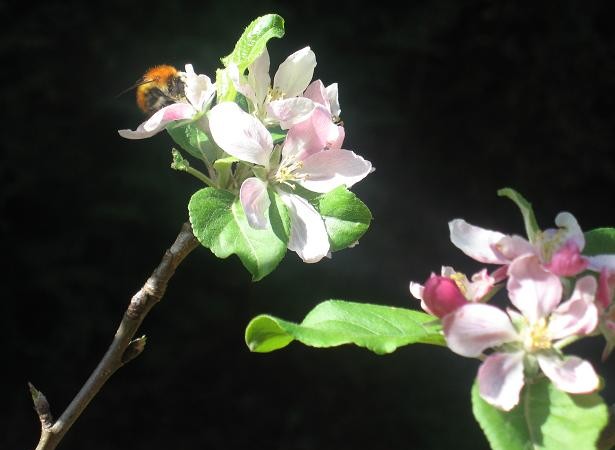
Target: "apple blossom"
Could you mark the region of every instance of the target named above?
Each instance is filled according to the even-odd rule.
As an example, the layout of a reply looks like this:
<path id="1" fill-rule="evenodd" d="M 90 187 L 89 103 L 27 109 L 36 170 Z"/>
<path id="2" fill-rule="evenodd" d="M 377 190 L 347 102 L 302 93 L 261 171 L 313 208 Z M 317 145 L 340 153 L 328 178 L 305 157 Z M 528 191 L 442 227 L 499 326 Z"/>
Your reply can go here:
<path id="1" fill-rule="evenodd" d="M 272 86 L 269 72 L 270 60 L 267 48 L 248 68 L 248 73 L 247 77 L 242 77 L 236 65 L 229 65 L 229 71 L 230 77 L 237 91 L 244 95 L 251 104 L 253 113 L 267 125 L 279 124 L 283 129 L 287 129 L 291 126 L 304 120 L 308 117 L 317 104 L 310 99 L 302 96 L 312 78 L 316 62 L 315 54 L 308 46 L 290 55 L 279 67 L 274 76 Z"/>
<path id="2" fill-rule="evenodd" d="M 410 291 L 413 296 L 421 301 L 421 306 L 424 311 L 441 318 L 467 303 L 485 301 L 495 285 L 495 278 L 489 275 L 485 269 L 473 275 L 471 283 L 464 274 L 457 272 L 451 267 L 443 266 L 440 277 L 432 273 L 423 286 L 414 282 L 410 282 Z"/>
<path id="3" fill-rule="evenodd" d="M 466 357 L 478 357 L 491 347 L 495 351 L 487 356 L 478 371 L 478 382 L 480 395 L 485 401 L 507 412 L 518 404 L 520 392 L 525 382 L 525 377 L 540 369 L 558 389 L 570 393 L 587 393 L 597 390 L 599 379 L 590 363 L 580 358 L 572 356 L 563 356 L 558 348 L 558 341 L 573 336 L 587 335 L 593 332 L 598 323 L 598 311 L 594 302 L 597 284 L 593 276 L 579 278 L 569 299 L 560 304 L 563 289 L 559 278 L 542 267 L 535 255 L 527 254 L 514 259 L 509 268 L 510 277 L 507 283 L 509 298 L 518 311 L 511 309 L 506 313 L 495 306 L 469 302 L 443 318 L 443 327 L 448 347 L 454 352 Z"/>
<path id="4" fill-rule="evenodd" d="M 555 219 L 556 229 L 548 229 L 539 233 L 533 243 L 517 235 L 506 235 L 502 233 L 481 228 L 470 224 L 461 219 L 456 219 L 449 222 L 450 236 L 451 242 L 466 254 L 479 262 L 507 266 L 521 256 L 529 254 L 534 255 L 546 269 L 559 276 L 573 276 L 585 270 L 589 264 L 589 259 L 581 254 L 585 244 L 585 239 L 582 231 L 573 215 L 567 212 L 560 212 Z"/>
<path id="5" fill-rule="evenodd" d="M 215 106 L 209 113 L 209 124 L 213 139 L 224 151 L 240 160 L 259 165 L 254 170 L 256 177 L 247 178 L 242 184 L 240 191 L 240 200 L 249 223 L 254 229 L 267 227 L 267 213 L 270 201 L 266 191 L 269 184 L 276 190 L 287 207 L 291 218 L 291 232 L 288 248 L 296 252 L 306 262 L 317 262 L 329 253 L 329 242 L 324 223 L 320 215 L 306 199 L 294 193 L 296 184 L 316 193 L 326 193 L 342 185 L 349 187 L 362 179 L 372 171 L 371 163 L 349 150 L 327 147 L 329 114 L 321 108 L 315 108 L 308 120 L 290 128 L 282 147 L 274 147 L 272 137 L 261 121 L 252 115 L 245 112 L 234 102 L 224 102 Z"/>
<path id="6" fill-rule="evenodd" d="M 215 92 L 215 84 L 213 84 L 208 76 L 200 74 L 196 74 L 191 64 L 185 64 L 185 72 L 179 72 L 181 78 L 184 84 L 184 98 L 161 109 L 155 113 L 143 123 L 138 126 L 136 130 L 123 129 L 118 131 L 121 136 L 128 139 L 142 139 L 150 137 L 160 132 L 172 123 L 184 120 L 193 120 L 209 106 Z"/>

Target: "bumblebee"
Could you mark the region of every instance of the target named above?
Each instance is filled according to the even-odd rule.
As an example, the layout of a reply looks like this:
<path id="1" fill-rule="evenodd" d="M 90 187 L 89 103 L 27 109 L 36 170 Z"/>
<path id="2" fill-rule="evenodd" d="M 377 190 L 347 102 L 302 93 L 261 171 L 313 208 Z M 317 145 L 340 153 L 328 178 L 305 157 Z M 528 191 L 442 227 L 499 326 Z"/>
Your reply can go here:
<path id="1" fill-rule="evenodd" d="M 146 71 L 144 75 L 130 88 L 123 92 L 136 88 L 136 101 L 139 108 L 146 114 L 151 115 L 168 105 L 181 101 L 185 99 L 185 84 L 182 76 L 178 70 L 174 67 L 169 65 L 158 65 Z"/>

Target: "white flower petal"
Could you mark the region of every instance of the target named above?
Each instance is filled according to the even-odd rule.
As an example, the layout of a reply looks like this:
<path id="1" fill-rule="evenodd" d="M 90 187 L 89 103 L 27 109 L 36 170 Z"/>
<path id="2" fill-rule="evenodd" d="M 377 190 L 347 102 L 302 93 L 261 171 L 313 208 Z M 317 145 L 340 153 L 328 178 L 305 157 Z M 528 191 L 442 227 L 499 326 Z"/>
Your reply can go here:
<path id="1" fill-rule="evenodd" d="M 496 407 L 505 411 L 510 411 L 518 404 L 521 390 L 524 384 L 523 363 L 523 352 L 516 352 L 514 353 L 495 353 L 487 357 L 480 367 L 477 376 L 480 396 L 488 403 Z"/>
<path id="2" fill-rule="evenodd" d="M 326 92 L 327 96 L 330 106 L 330 112 L 332 116 L 339 118 L 341 114 L 341 110 L 338 98 L 338 83 L 334 83 L 326 87 Z"/>
<path id="3" fill-rule="evenodd" d="M 162 131 L 169 123 L 181 120 L 192 118 L 196 111 L 190 104 L 184 103 L 174 103 L 161 109 L 144 122 L 134 131 L 126 129 L 117 131 L 121 136 L 128 139 L 142 139 L 150 137 Z"/>
<path id="4" fill-rule="evenodd" d="M 604 269 L 605 269 L 611 272 L 615 272 L 615 255 L 611 254 L 603 254 L 605 255 L 588 256 L 586 257 L 589 263 L 588 268 L 591 270 L 599 272 Z"/>
<path id="5" fill-rule="evenodd" d="M 562 359 L 554 354 L 538 354 L 537 359 L 541 369 L 546 376 L 552 381 L 557 388 L 565 392 L 576 394 L 594 392 L 599 386 L 599 379 L 593 367 L 589 362 L 577 357 L 573 356 L 566 357 Z"/>
<path id="6" fill-rule="evenodd" d="M 547 318 L 560 302 L 562 295 L 562 284 L 557 276 L 543 269 L 537 256 L 533 255 L 526 255 L 516 259 L 509 267 L 508 272 L 509 277 L 507 287 L 511 301 L 530 323 L 535 323 L 540 319 Z"/>
<path id="7" fill-rule="evenodd" d="M 467 255 L 480 262 L 495 264 L 507 264 L 511 261 L 501 254 L 496 247 L 500 240 L 506 236 L 504 234 L 474 226 L 461 219 L 455 219 L 449 223 L 450 236 L 451 242 Z"/>
<path id="8" fill-rule="evenodd" d="M 281 91 L 286 98 L 293 97 L 301 95 L 311 81 L 316 63 L 315 53 L 309 47 L 305 47 L 289 56 L 280 66 L 274 77 L 273 86 Z"/>
<path id="9" fill-rule="evenodd" d="M 253 177 L 245 180 L 240 189 L 240 200 L 247 218 L 248 222 L 252 228 L 259 229 L 265 229 L 269 223 L 268 214 L 269 207 L 271 202 L 267 190 L 267 183 L 257 178 Z"/>
<path id="10" fill-rule="evenodd" d="M 341 185 L 350 187 L 367 176 L 371 171 L 371 163 L 353 152 L 348 150 L 327 150 L 313 154 L 303 161 L 303 166 L 295 172 L 296 175 L 306 177 L 297 181 L 300 185 L 313 192 L 326 193 Z"/>
<path id="11" fill-rule="evenodd" d="M 519 340 L 519 336 L 506 313 L 498 308 L 490 305 L 474 303 L 468 303 L 442 318 L 443 328 L 448 347 L 454 352 L 463 356 L 472 357 L 479 356 L 485 349 L 506 343 Z"/>
<path id="12" fill-rule="evenodd" d="M 577 281 L 573 292 L 569 300 L 559 305 L 551 315 L 548 326 L 550 338 L 555 340 L 564 338 L 573 335 L 587 335 L 594 331 L 598 324 L 598 310 L 594 302 L 597 285 L 596 279 L 592 276 L 585 276 Z"/>
<path id="13" fill-rule="evenodd" d="M 585 242 L 584 234 L 575 217 L 571 213 L 567 212 L 560 212 L 555 219 L 555 224 L 560 228 L 566 229 L 565 237 L 566 235 L 565 241 L 569 241 L 571 240 L 575 242 L 580 250 L 584 250 Z"/>
<path id="14" fill-rule="evenodd" d="M 314 263 L 319 261 L 329 253 L 330 246 L 325 226 L 320 214 L 302 197 L 279 190 L 280 196 L 288 208 L 291 220 L 291 229 L 288 246 L 289 249 L 296 252 L 303 261 L 307 263 Z"/>
<path id="15" fill-rule="evenodd" d="M 420 284 L 415 282 L 410 282 L 409 285 L 409 289 L 412 296 L 419 300 L 423 300 L 423 293 L 424 289 L 423 285 Z"/>
<path id="16" fill-rule="evenodd" d="M 234 87 L 237 91 L 243 95 L 253 104 L 255 108 L 260 104 L 254 91 L 254 89 L 250 82 L 245 80 L 244 76 L 240 74 L 239 70 L 237 65 L 231 62 L 227 68 L 228 75 L 232 82 Z"/>
<path id="17" fill-rule="evenodd" d="M 197 111 L 201 111 L 206 103 L 211 100 L 215 91 L 215 87 L 208 76 L 202 74 L 198 75 L 195 72 L 191 64 L 185 64 L 185 86 L 184 90 L 187 99 L 194 107 Z"/>
<path id="18" fill-rule="evenodd" d="M 223 102 L 215 106 L 209 113 L 209 125 L 214 141 L 227 153 L 241 160 L 258 164 L 268 166 L 273 146 L 271 134 L 260 121 L 253 116 L 245 112 L 234 102 Z"/>
<path id="19" fill-rule="evenodd" d="M 286 99 L 271 101 L 267 106 L 267 114 L 269 118 L 279 122 L 281 129 L 287 129 L 308 119 L 315 107 L 315 103 L 310 99 L 302 97 L 295 97 Z"/>
<path id="20" fill-rule="evenodd" d="M 270 59 L 266 46 L 263 52 L 248 68 L 249 71 L 248 76 L 248 81 L 254 92 L 256 101 L 258 105 L 262 105 L 269 91 L 271 81 L 269 73 Z"/>

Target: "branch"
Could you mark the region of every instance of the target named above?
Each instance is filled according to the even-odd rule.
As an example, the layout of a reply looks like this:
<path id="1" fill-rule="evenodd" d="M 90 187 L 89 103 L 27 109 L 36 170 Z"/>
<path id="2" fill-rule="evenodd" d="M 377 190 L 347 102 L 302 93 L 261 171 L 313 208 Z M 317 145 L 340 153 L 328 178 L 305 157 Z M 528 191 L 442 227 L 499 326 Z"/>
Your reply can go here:
<path id="1" fill-rule="evenodd" d="M 104 356 L 76 396 L 58 419 L 54 423 L 46 397 L 30 384 L 30 388 L 36 411 L 41 422 L 41 435 L 36 450 L 54 450 L 70 428 L 113 373 L 125 364 L 139 355 L 145 347 L 145 336 L 133 340 L 133 338 L 140 325 L 150 310 L 164 295 L 168 282 L 179 265 L 188 254 L 197 247 L 199 243 L 193 234 L 189 222 L 184 224 L 174 243 L 165 253 L 160 263 L 143 286 L 132 298 L 111 344 Z"/>

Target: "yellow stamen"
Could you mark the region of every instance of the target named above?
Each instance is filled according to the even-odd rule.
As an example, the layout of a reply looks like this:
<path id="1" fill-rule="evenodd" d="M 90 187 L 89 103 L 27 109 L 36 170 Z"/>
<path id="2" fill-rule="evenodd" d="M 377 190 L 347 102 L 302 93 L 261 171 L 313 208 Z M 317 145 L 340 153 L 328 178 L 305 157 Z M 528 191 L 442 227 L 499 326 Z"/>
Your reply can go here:
<path id="1" fill-rule="evenodd" d="M 528 352 L 534 352 L 551 348 L 552 346 L 552 342 L 548 332 L 547 320 L 543 318 L 537 322 L 530 325 L 528 329 L 526 329 L 526 333 L 524 341 L 524 346 Z"/>
<path id="2" fill-rule="evenodd" d="M 466 286 L 468 281 L 466 276 L 462 273 L 458 272 L 453 273 L 455 274 L 450 275 L 450 279 L 452 279 L 455 283 L 463 295 L 467 298 L 467 290 Z"/>

